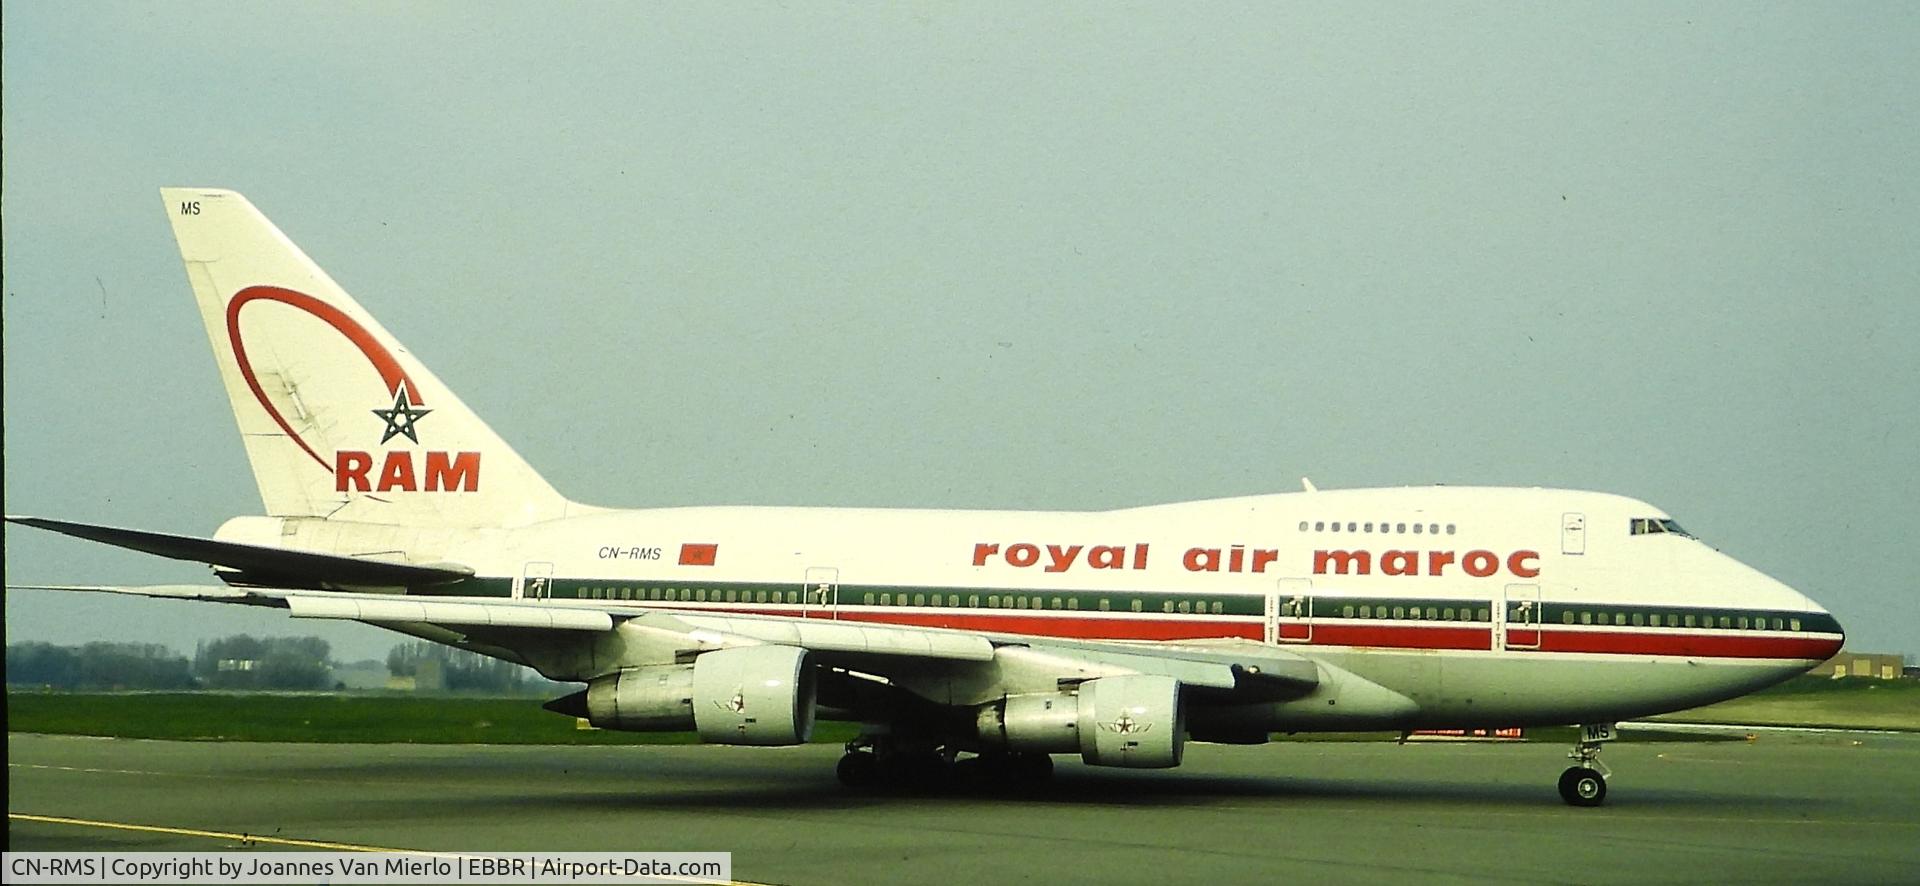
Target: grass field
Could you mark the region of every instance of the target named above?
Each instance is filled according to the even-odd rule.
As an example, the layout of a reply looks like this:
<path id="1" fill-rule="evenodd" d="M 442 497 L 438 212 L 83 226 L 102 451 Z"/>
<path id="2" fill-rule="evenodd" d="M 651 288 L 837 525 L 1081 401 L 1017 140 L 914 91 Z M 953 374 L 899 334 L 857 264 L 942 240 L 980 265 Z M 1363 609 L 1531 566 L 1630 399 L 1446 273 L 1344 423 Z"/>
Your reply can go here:
<path id="1" fill-rule="evenodd" d="M 578 729 L 574 719 L 543 710 L 535 699 L 518 698 L 429 697 L 390 695 L 154 693 L 51 693 L 8 690 L 7 713 L 9 731 L 180 740 L 482 744 L 684 744 L 698 741 L 692 733 L 640 733 Z M 1920 682 L 1801 678 L 1748 697 L 1653 719 L 1657 721 L 1904 730 L 1920 732 Z M 854 735 L 852 724 L 820 723 L 815 731 L 815 742 L 842 743 Z M 1292 736 L 1293 740 L 1383 740 L 1397 737 L 1381 733 Z M 1528 730 L 1529 741 L 1572 742 L 1572 728 Z M 1622 733 L 1629 740 L 1701 740 L 1680 734 L 1638 729 Z"/>
<path id="2" fill-rule="evenodd" d="M 178 740 L 531 744 L 684 744 L 698 742 L 693 733 L 638 733 L 576 728 L 576 719 L 542 710 L 539 700 L 523 698 L 425 697 L 388 695 L 153 693 L 55 693 L 10 691 L 6 694 L 9 731 Z M 852 736 L 851 728 L 823 722 L 816 730 L 816 740 L 842 742 Z"/>
<path id="3" fill-rule="evenodd" d="M 1906 680 L 1840 679 L 1806 676 L 1742 698 L 1649 719 L 1658 721 L 1752 725 L 1901 730 L 1920 732 L 1920 681 Z"/>

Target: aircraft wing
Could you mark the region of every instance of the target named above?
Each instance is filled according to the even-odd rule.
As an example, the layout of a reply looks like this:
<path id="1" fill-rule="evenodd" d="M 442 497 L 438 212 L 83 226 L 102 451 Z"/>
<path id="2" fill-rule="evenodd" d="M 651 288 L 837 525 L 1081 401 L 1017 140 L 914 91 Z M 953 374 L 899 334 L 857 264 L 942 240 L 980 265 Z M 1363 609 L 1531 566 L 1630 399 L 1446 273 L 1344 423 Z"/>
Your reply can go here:
<path id="1" fill-rule="evenodd" d="M 1308 693 L 1319 683 L 1319 668 L 1309 658 L 1258 644 L 1119 643 L 763 615 L 714 614 L 676 610 L 513 602 L 480 602 L 409 595 L 191 585 L 121 586 L 12 585 L 8 588 L 95 592 L 285 608 L 291 617 L 358 621 L 411 634 L 470 637 L 478 643 L 459 643 L 482 651 L 521 648 L 520 638 L 551 647 L 558 631 L 586 645 L 618 633 L 625 642 L 654 645 L 667 658 L 737 646 L 778 645 L 808 649 L 821 664 L 880 677 L 923 676 L 974 666 L 1010 664 L 1046 673 L 1061 684 L 1120 674 L 1169 676 L 1193 690 L 1236 701 L 1278 700 Z"/>
<path id="2" fill-rule="evenodd" d="M 1257 684 L 1270 693 L 1297 696 L 1318 684 L 1318 667 L 1306 657 L 1258 644 L 1121 643 L 907 626 L 881 626 L 852 622 L 811 620 L 776 616 L 747 616 L 673 612 L 672 618 L 699 629 L 755 643 L 799 646 L 823 654 L 830 661 L 843 656 L 894 656 L 986 662 L 1016 654 L 1056 671 L 1056 680 L 1067 682 L 1120 673 L 1171 676 L 1187 686 L 1219 690 L 1247 690 Z"/>

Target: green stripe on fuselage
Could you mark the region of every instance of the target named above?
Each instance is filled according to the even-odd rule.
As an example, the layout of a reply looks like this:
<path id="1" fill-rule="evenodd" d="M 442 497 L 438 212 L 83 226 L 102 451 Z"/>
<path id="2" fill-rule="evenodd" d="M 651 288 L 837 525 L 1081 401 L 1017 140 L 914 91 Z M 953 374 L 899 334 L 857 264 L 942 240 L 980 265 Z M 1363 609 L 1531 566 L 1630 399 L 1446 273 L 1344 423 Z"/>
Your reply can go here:
<path id="1" fill-rule="evenodd" d="M 1266 597 L 1260 593 L 1186 594 L 1074 590 L 1046 591 L 887 585 L 839 585 L 833 605 L 914 609 L 972 609 L 1263 617 Z M 1794 611 L 1549 602 L 1540 605 L 1542 625 L 1754 630 L 1838 634 L 1841 628 L 1831 614 Z M 546 598 L 630 603 L 671 602 L 734 606 L 828 604 L 822 599 L 805 600 L 807 589 L 796 582 L 620 581 L 557 578 L 549 581 Z M 1321 595 L 1294 605 L 1291 597 L 1281 597 L 1279 616 L 1283 621 L 1407 620 L 1446 623 L 1486 624 L 1491 603 L 1451 598 L 1359 597 Z M 476 577 L 412 591 L 420 595 L 504 598 L 512 596 L 512 578 Z M 1509 623 L 1529 623 L 1520 601 L 1507 602 Z"/>

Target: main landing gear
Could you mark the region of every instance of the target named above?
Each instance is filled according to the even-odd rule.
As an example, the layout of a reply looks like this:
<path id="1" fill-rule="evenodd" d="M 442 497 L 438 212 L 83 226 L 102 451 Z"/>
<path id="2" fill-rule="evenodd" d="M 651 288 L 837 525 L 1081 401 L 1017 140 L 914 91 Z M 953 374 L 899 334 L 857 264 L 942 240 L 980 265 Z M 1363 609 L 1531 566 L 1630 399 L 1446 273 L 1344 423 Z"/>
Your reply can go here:
<path id="1" fill-rule="evenodd" d="M 916 742 L 900 741 L 888 735 L 861 737 L 847 743 L 846 752 L 837 765 L 836 773 L 843 786 L 856 789 L 903 789 L 913 791 L 935 791 L 955 787 L 999 786 L 1033 784 L 1046 781 L 1053 772 L 1052 758 L 1046 754 L 1024 753 L 989 753 L 958 760 L 955 749 Z"/>
<path id="2" fill-rule="evenodd" d="M 901 787 L 922 790 L 934 789 L 943 785 L 951 778 L 953 767 L 953 752 L 926 742 L 904 741 L 892 735 L 864 735 L 847 743 L 846 752 L 838 763 L 836 773 L 842 784 L 851 788 Z"/>
<path id="3" fill-rule="evenodd" d="M 1563 772 L 1558 785 L 1563 800 L 1570 805 L 1584 807 L 1597 807 L 1603 803 L 1607 792 L 1607 781 L 1611 771 L 1598 759 L 1603 743 L 1616 738 L 1614 724 L 1582 724 L 1580 738 L 1568 756 L 1577 763 Z"/>

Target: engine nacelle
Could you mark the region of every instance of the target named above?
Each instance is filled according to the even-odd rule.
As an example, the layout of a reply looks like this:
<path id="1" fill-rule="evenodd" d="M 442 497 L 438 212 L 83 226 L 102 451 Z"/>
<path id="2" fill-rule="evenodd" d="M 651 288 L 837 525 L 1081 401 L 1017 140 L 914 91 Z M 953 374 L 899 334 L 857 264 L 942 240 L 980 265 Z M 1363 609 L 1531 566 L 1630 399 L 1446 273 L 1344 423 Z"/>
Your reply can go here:
<path id="1" fill-rule="evenodd" d="M 691 665 L 668 665 L 633 668 L 590 682 L 585 694 L 585 709 L 590 722 L 597 727 L 636 731 L 662 731 L 695 730 L 704 742 L 740 745 L 788 745 L 804 743 L 810 738 L 816 710 L 816 683 L 805 649 L 785 646 L 756 646 L 724 649 L 702 654 Z"/>
<path id="2" fill-rule="evenodd" d="M 599 728 L 638 731 L 678 731 L 694 727 L 693 690 L 693 665 L 664 665 L 628 669 L 589 683 L 585 695 L 586 712 L 590 723 Z"/>
<path id="3" fill-rule="evenodd" d="M 1011 697 L 979 709 L 975 727 L 984 746 L 1016 752 L 1035 753 L 1079 752 L 1086 764 L 1135 768 L 1168 768 L 1181 764 L 1185 738 L 1184 712 L 1176 679 L 1158 676 L 1131 675 L 1099 678 L 1078 685 L 1077 691 Z"/>
<path id="4" fill-rule="evenodd" d="M 797 647 L 768 645 L 723 649 L 701 655 L 693 663 L 692 688 L 694 726 L 704 742 L 740 745 L 794 745 L 808 741 L 815 719 L 817 688 L 806 650 Z"/>
<path id="5" fill-rule="evenodd" d="M 1024 753 L 1064 753 L 1080 751 L 1078 696 L 1071 691 L 1037 695 L 1010 696 L 997 703 L 982 706 L 976 713 L 976 730 L 983 744 L 991 748 Z"/>
<path id="6" fill-rule="evenodd" d="M 1131 675 L 1096 679 L 1080 685 L 1079 724 L 1083 760 L 1090 765 L 1120 766 L 1132 768 L 1170 768 L 1181 764 L 1185 738 L 1184 712 L 1176 679 L 1160 676 Z"/>

